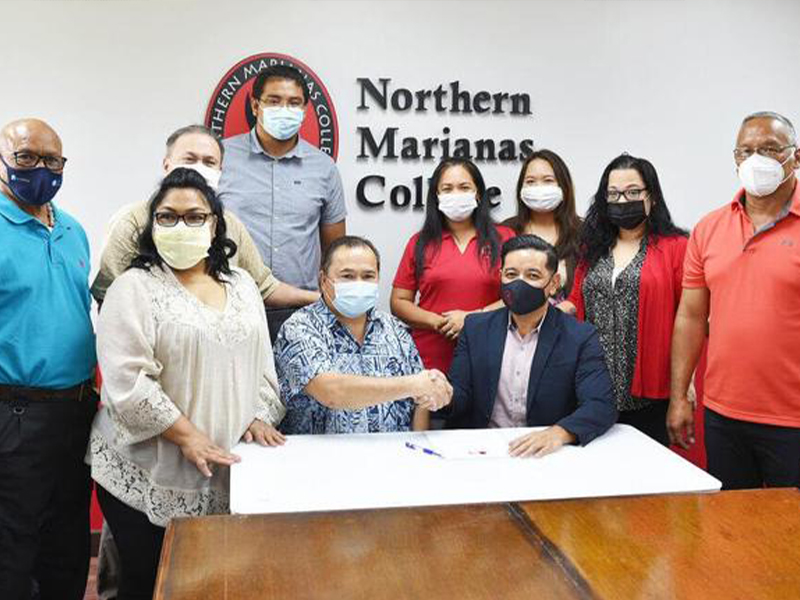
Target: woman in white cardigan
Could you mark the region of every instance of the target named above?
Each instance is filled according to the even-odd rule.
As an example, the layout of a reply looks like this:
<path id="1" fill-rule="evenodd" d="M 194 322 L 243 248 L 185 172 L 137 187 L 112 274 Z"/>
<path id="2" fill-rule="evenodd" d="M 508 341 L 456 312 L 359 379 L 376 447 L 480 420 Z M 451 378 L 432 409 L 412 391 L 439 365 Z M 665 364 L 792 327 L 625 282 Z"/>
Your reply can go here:
<path id="1" fill-rule="evenodd" d="M 103 376 L 102 400 L 105 407 L 94 421 L 90 445 L 91 474 L 98 485 L 98 498 L 119 549 L 122 567 L 118 600 L 151 598 L 165 527 L 173 517 L 205 515 L 228 512 L 228 467 L 239 459 L 229 451 L 239 440 L 277 446 L 286 440 L 275 428 L 286 411 L 279 398 L 272 351 L 262 300 L 256 285 L 247 273 L 227 265 L 236 248 L 226 237 L 222 205 L 202 177 L 190 169 L 177 169 L 165 178 L 150 205 L 150 218 L 139 239 L 140 254 L 109 289 L 100 314 L 97 332 L 98 359 Z"/>

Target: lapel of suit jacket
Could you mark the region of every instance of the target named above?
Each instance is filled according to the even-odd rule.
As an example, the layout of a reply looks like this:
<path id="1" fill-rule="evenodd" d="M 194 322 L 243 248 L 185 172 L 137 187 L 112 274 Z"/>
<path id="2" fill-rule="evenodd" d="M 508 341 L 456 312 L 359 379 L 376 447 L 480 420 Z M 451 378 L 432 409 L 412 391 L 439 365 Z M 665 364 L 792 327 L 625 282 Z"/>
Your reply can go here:
<path id="1" fill-rule="evenodd" d="M 486 363 L 488 376 L 487 379 L 488 384 L 487 407 L 487 422 L 491 417 L 499 383 L 499 380 L 501 371 L 509 320 L 509 312 L 507 308 L 504 308 L 493 315 L 486 340 L 487 358 Z"/>
<path id="2" fill-rule="evenodd" d="M 540 330 L 529 379 L 528 387 L 526 416 L 530 414 L 539 384 L 544 372 L 549 357 L 558 339 L 560 332 L 560 323 L 559 318 L 563 315 L 557 314 L 559 309 L 549 306 Z"/>

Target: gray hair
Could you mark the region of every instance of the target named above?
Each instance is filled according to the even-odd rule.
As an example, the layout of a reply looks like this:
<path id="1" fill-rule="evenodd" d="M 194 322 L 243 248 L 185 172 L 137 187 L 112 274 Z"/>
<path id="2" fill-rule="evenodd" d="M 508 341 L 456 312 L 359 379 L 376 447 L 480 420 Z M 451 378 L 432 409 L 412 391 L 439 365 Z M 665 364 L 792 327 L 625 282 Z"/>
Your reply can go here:
<path id="1" fill-rule="evenodd" d="M 220 160 L 224 159 L 224 146 L 219 135 L 209 128 L 203 125 L 197 124 L 193 124 L 180 128 L 175 131 L 167 138 L 166 145 L 167 154 L 171 153 L 173 147 L 178 140 L 185 135 L 194 134 L 201 134 L 209 136 L 217 143 L 220 153 Z"/>
<path id="2" fill-rule="evenodd" d="M 742 126 L 753 119 L 764 118 L 776 120 L 782 123 L 789 129 L 791 136 L 791 144 L 796 146 L 797 138 L 796 131 L 791 121 L 786 117 L 776 112 L 770 111 L 759 111 L 748 115 L 743 119 Z"/>

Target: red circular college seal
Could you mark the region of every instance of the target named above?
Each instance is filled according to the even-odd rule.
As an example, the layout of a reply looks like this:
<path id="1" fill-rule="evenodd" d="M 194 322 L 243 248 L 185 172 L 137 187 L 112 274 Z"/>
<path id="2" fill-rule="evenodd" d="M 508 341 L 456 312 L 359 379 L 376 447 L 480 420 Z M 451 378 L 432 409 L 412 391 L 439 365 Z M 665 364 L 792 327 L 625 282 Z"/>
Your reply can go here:
<path id="1" fill-rule="evenodd" d="M 277 53 L 261 53 L 244 59 L 231 68 L 224 76 L 216 87 L 207 108 L 205 124 L 224 138 L 250 131 L 255 124 L 255 119 L 250 109 L 250 99 L 254 82 L 260 72 L 265 68 L 276 65 L 286 65 L 294 67 L 299 70 L 306 83 L 310 98 L 300 133 L 302 138 L 336 160 L 338 152 L 338 124 L 335 109 L 329 93 L 319 78 L 310 68 L 300 61 L 290 56 Z"/>

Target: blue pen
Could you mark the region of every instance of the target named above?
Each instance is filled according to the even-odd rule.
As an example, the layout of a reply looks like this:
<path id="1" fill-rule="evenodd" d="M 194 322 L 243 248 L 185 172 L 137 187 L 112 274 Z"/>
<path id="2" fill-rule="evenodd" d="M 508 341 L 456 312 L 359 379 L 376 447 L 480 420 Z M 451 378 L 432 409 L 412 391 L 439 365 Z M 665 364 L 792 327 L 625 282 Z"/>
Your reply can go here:
<path id="1" fill-rule="evenodd" d="M 405 444 L 406 447 L 410 449 L 420 451 L 425 454 L 436 456 L 440 458 L 445 458 L 441 454 L 431 449 L 416 445 L 412 443 L 407 441 Z"/>

